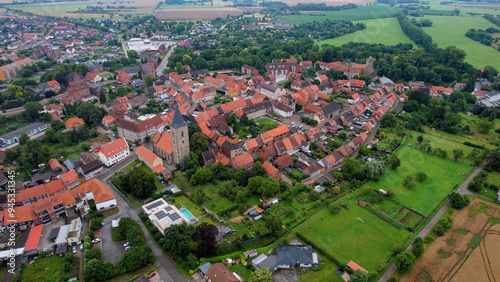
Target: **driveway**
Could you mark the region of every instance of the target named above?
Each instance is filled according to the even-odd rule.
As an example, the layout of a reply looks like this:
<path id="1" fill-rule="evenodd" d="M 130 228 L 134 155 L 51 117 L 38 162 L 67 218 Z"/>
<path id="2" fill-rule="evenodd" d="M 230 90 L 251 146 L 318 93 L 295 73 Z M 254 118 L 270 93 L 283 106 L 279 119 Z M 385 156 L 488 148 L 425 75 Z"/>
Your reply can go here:
<path id="1" fill-rule="evenodd" d="M 120 212 L 119 214 L 105 218 L 103 221 L 104 225 L 101 229 L 102 243 L 102 247 L 103 259 L 105 262 L 109 261 L 115 263 L 120 260 L 125 252 L 123 245 L 125 242 L 125 240 L 114 242 L 112 237 L 113 231 L 111 225 L 112 220 L 117 219 L 121 217 L 132 217 L 128 215 L 124 215 L 125 213 Z"/>

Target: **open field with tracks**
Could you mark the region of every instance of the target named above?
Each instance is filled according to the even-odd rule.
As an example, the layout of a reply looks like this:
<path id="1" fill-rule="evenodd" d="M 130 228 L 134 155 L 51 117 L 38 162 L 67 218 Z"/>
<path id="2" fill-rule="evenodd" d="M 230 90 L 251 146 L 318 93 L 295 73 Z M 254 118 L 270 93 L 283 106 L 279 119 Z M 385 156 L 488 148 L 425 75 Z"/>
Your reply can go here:
<path id="1" fill-rule="evenodd" d="M 307 12 L 302 12 L 301 15 L 285 16 L 277 20 L 281 22 L 300 24 L 316 21 L 325 21 L 326 19 L 333 20 L 340 20 L 353 21 L 384 18 L 394 17 L 397 11 L 396 8 L 383 5 L 378 5 L 374 6 L 367 6 L 358 8 L 339 11 L 329 11 Z"/>
<path id="2" fill-rule="evenodd" d="M 406 37 L 402 31 L 396 18 L 380 18 L 382 19 L 377 19 L 357 21 L 354 23 L 363 23 L 366 25 L 366 29 L 362 30 L 335 38 L 315 42 L 317 45 L 330 44 L 328 45 L 340 46 L 350 42 L 373 43 L 380 43 L 386 45 L 395 45 L 399 43 L 412 43 L 412 41 Z"/>
<path id="3" fill-rule="evenodd" d="M 492 65 L 499 69 L 500 69 L 500 52 L 490 47 L 484 45 L 465 36 L 466 31 L 472 28 L 479 29 L 486 29 L 489 27 L 496 27 L 481 16 L 465 16 L 456 17 L 436 16 L 425 16 L 425 18 L 430 19 L 433 23 L 432 27 L 424 27 L 423 30 L 427 33 L 432 36 L 434 43 L 438 44 L 439 47 L 444 48 L 448 46 L 455 46 L 460 49 L 464 50 L 467 54 L 465 61 L 478 68 L 483 68 L 488 65 Z"/>
<path id="4" fill-rule="evenodd" d="M 171 20 L 210 20 L 214 19 L 218 17 L 223 17 L 239 15 L 243 14 L 245 11 L 250 12 L 258 12 L 263 8 L 255 7 L 240 7 L 236 8 L 232 7 L 205 7 L 201 8 L 192 8 L 170 9 L 164 9 L 155 11 L 155 16 L 160 19 Z"/>
<path id="5" fill-rule="evenodd" d="M 496 205 L 475 199 L 469 206 L 459 211 L 454 218 L 453 227 L 427 247 L 425 253 L 417 260 L 412 273 L 402 276 L 400 281 L 404 282 L 409 281 L 499 281 L 500 275 L 498 268 L 500 261 L 500 253 L 497 251 L 500 245 L 500 208 Z"/>

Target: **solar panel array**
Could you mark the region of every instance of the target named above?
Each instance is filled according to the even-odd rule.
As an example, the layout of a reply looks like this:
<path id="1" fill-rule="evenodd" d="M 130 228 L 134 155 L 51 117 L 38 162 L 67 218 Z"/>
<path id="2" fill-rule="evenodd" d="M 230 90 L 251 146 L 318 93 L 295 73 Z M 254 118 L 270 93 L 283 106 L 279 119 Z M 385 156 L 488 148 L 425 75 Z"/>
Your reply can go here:
<path id="1" fill-rule="evenodd" d="M 149 211 L 150 210 L 157 207 L 162 205 L 164 203 L 161 201 L 157 201 L 157 202 L 146 207 Z"/>
<path id="2" fill-rule="evenodd" d="M 166 209 L 164 210 L 168 211 L 172 210 L 172 207 L 168 206 L 164 208 Z"/>
<path id="3" fill-rule="evenodd" d="M 170 214 L 169 216 L 172 221 L 176 221 L 176 220 L 181 218 L 181 216 L 177 213 L 172 213 L 174 214 Z"/>
<path id="4" fill-rule="evenodd" d="M 162 219 L 168 215 L 163 211 L 159 211 L 161 212 L 157 212 L 155 215 L 157 218 L 161 220 Z"/>

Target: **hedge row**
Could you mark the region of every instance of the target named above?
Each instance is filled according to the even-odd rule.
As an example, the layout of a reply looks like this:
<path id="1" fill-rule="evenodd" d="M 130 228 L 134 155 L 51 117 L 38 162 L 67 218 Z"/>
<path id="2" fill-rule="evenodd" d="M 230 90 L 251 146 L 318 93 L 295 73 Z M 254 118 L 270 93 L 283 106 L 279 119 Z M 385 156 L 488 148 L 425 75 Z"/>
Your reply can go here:
<path id="1" fill-rule="evenodd" d="M 297 237 L 304 242 L 310 245 L 321 254 L 324 256 L 328 259 L 332 261 L 340 268 L 341 268 L 345 271 L 352 274 L 353 271 L 343 263 L 321 247 L 317 245 L 311 241 L 305 236 L 301 233 L 300 232 L 296 232 Z"/>
<path id="2" fill-rule="evenodd" d="M 465 145 L 476 148 L 481 149 L 485 149 L 485 146 L 481 145 L 476 145 L 478 144 L 471 143 L 467 141 L 463 143 L 465 144 L 463 145 Z"/>
<path id="3" fill-rule="evenodd" d="M 216 213 L 219 217 L 221 217 L 225 215 L 226 215 L 227 212 L 230 212 L 237 209 L 238 208 L 238 204 L 234 204 Z"/>
<path id="4" fill-rule="evenodd" d="M 383 214 L 379 211 L 370 206 L 367 206 L 367 210 L 370 212 L 393 226 L 398 229 L 404 228 L 404 226 L 395 221 L 391 218 L 390 218 Z"/>

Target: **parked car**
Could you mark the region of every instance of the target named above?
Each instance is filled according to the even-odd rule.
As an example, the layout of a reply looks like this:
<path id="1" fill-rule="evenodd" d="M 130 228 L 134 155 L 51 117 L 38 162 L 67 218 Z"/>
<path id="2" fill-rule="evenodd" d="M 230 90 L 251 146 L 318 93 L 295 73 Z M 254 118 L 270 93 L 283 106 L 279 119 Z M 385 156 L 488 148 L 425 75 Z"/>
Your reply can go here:
<path id="1" fill-rule="evenodd" d="M 80 251 L 83 251 L 84 247 L 84 245 L 82 243 L 80 246 Z"/>
<path id="2" fill-rule="evenodd" d="M 148 280 L 156 275 L 156 271 L 155 273 L 154 271 L 150 273 L 147 278 L 148 278 Z"/>
<path id="3" fill-rule="evenodd" d="M 126 247 L 130 246 L 130 243 L 128 242 L 127 241 L 124 245 L 124 247 Z"/>
<path id="4" fill-rule="evenodd" d="M 77 250 L 76 246 L 73 246 L 72 251 L 74 255 L 77 251 Z"/>
<path id="5" fill-rule="evenodd" d="M 92 243 L 97 243 L 101 242 L 101 238 L 97 238 L 93 240 L 92 239 Z"/>
<path id="6" fill-rule="evenodd" d="M 125 251 L 129 251 L 131 247 L 132 246 L 127 246 L 125 249 Z"/>

